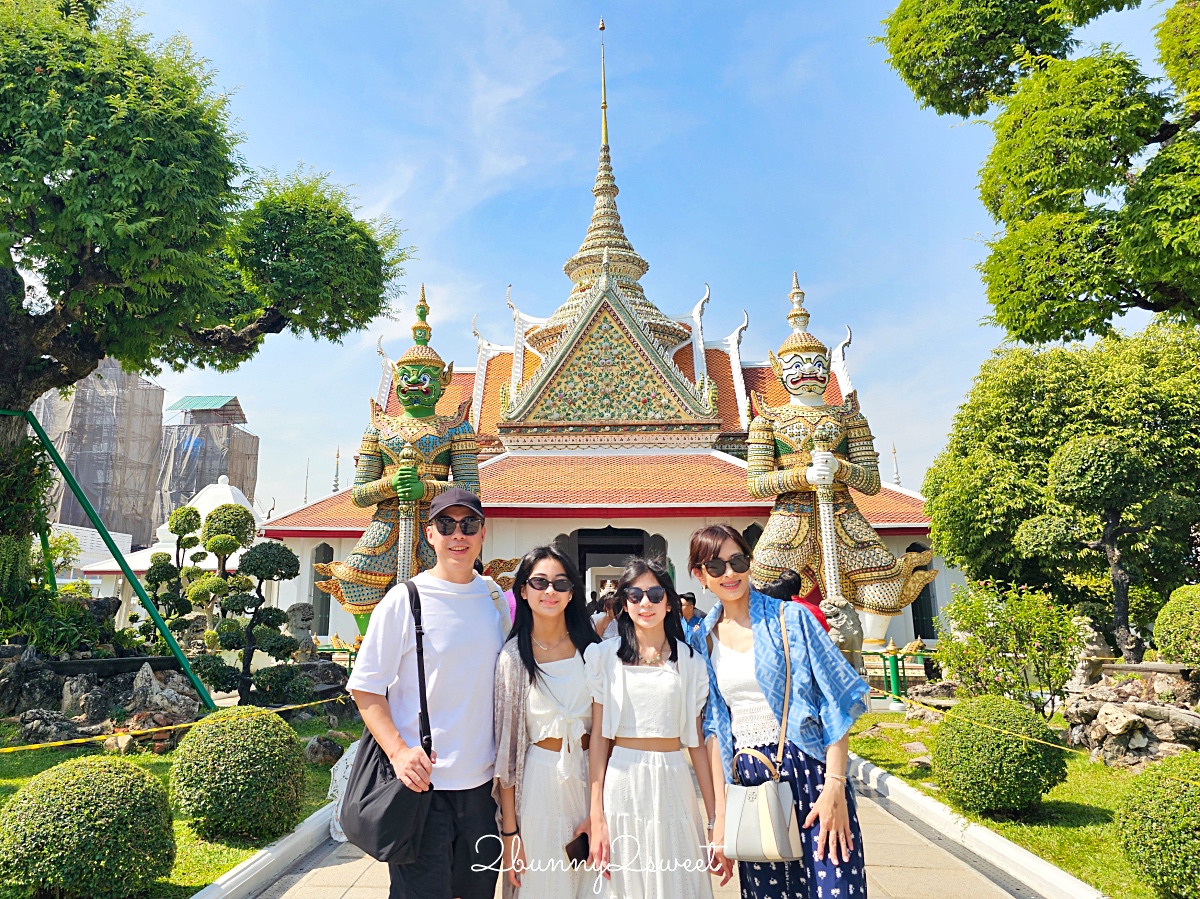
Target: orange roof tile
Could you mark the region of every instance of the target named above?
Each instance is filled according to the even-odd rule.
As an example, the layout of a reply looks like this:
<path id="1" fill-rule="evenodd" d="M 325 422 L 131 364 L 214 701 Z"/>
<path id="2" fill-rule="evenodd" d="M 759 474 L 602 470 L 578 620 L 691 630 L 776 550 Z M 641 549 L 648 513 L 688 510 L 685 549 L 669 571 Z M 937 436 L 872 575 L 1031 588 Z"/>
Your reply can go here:
<path id="1" fill-rule="evenodd" d="M 673 357 L 673 360 L 678 368 L 693 382 L 695 382 L 694 362 L 691 344 L 688 344 L 676 351 Z"/>
<path id="2" fill-rule="evenodd" d="M 540 357 L 526 346 L 524 353 L 523 384 L 528 382 L 536 372 L 542 361 Z"/>
<path id="3" fill-rule="evenodd" d="M 733 381 L 730 361 L 727 351 L 718 349 L 705 349 L 706 366 L 709 377 L 717 384 L 717 399 L 718 411 L 723 423 L 723 430 L 737 432 L 743 431 L 737 405 L 737 399 Z"/>
<path id="4" fill-rule="evenodd" d="M 503 353 L 490 359 L 487 363 L 486 367 L 483 396 L 477 432 L 495 434 L 501 414 L 500 401 L 500 389 L 502 385 L 510 382 L 512 374 L 512 353 Z M 482 373 L 476 372 L 476 378 Z"/>
<path id="5" fill-rule="evenodd" d="M 556 455 L 514 454 L 501 456 L 481 469 L 482 498 L 487 506 L 552 510 L 559 517 L 571 517 L 574 510 L 629 508 L 632 516 L 672 508 L 686 515 L 689 510 L 736 508 L 742 515 L 751 509 L 764 514 L 772 503 L 752 499 L 747 490 L 745 468 L 723 453 L 690 454 L 669 453 L 637 455 Z M 263 533 L 268 537 L 282 537 L 310 531 L 344 531 L 360 534 L 369 523 L 372 510 L 353 506 L 349 489 L 267 523 Z M 905 526 L 929 527 L 921 499 L 885 484 L 876 497 L 853 493 L 861 513 L 876 527 Z"/>

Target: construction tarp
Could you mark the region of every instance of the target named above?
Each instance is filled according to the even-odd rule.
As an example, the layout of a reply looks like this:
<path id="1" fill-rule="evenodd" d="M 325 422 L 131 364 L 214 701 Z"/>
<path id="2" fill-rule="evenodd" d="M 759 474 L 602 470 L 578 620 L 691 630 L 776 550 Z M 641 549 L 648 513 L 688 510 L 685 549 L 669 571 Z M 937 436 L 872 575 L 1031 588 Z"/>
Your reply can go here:
<path id="1" fill-rule="evenodd" d="M 162 435 L 162 414 L 165 390 L 144 378 L 123 372 L 116 360 L 104 359 L 93 374 L 79 382 L 66 398 L 53 391 L 36 401 L 32 409 L 108 530 L 132 535 L 133 545 L 149 545 L 159 520 L 153 513 Z M 53 522 L 90 528 L 92 523 L 60 477 L 55 486 Z"/>
<path id="2" fill-rule="evenodd" d="M 155 522 L 165 522 L 173 510 L 183 505 L 203 487 L 216 483 L 221 475 L 228 475 L 230 484 L 238 487 L 253 503 L 257 477 L 259 438 L 237 426 L 225 424 L 179 424 L 163 427 L 158 462 L 157 488 L 152 513 Z"/>

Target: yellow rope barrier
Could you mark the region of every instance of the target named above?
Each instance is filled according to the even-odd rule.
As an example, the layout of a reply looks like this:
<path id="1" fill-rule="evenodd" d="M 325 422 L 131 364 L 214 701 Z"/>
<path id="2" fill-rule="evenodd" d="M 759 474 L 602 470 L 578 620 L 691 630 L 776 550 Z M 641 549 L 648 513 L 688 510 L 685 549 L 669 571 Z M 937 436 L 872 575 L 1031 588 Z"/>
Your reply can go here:
<path id="1" fill-rule="evenodd" d="M 110 737 L 123 735 L 138 736 L 194 727 L 206 719 L 202 718 L 195 721 L 183 724 L 161 726 L 135 731 L 115 731 L 110 734 L 104 734 L 95 736 L 11 747 L 0 747 L 0 754 L 6 754 L 32 750 L 84 744 L 106 740 Z M 253 714 L 272 714 L 336 702 L 343 702 L 349 699 L 349 694 L 311 702 L 274 708 L 266 707 L 253 707 Z"/>
<path id="2" fill-rule="evenodd" d="M 873 695 L 899 700 L 903 702 L 935 713 L 945 717 L 953 717 L 962 722 L 991 730 L 998 733 L 1063 751 L 1079 755 L 1091 760 L 1091 753 L 1086 751 L 1066 746 L 1060 743 L 1054 743 L 1003 729 L 999 727 L 970 719 L 960 714 L 954 714 L 953 709 L 938 709 L 906 696 L 897 696 L 879 691 L 873 691 Z M 1200 788 L 1200 782 L 1163 774 L 1164 776 L 1181 783 Z"/>

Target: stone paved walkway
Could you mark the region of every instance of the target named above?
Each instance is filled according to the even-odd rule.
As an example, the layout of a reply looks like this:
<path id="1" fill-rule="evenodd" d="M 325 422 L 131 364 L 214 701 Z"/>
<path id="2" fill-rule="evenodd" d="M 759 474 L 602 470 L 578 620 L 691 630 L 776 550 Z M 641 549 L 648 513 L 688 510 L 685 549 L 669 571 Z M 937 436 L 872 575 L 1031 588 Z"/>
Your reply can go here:
<path id="1" fill-rule="evenodd" d="M 885 810 L 876 800 L 859 794 L 859 814 L 865 845 L 870 899 L 1010 899 L 1014 896 L 1033 897 L 1029 890 L 1006 891 L 932 839 L 927 838 Z M 256 899 L 386 899 L 388 891 L 388 867 L 363 855 L 356 847 L 328 842 Z M 714 888 L 715 899 L 734 899 L 740 895 L 736 876 L 723 888 Z"/>

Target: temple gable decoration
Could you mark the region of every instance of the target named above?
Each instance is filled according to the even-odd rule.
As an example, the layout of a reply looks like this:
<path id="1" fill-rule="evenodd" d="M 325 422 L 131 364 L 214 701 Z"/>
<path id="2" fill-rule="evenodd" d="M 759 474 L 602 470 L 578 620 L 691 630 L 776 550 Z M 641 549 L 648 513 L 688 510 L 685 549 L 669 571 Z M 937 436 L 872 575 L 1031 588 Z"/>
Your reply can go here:
<path id="1" fill-rule="evenodd" d="M 619 434 L 637 433 L 639 444 L 660 431 L 666 443 L 678 445 L 712 446 L 722 427 L 712 383 L 706 376 L 693 384 L 676 366 L 611 277 L 605 264 L 574 324 L 562 337 L 557 347 L 516 395 L 510 398 L 499 426 L 507 447 L 526 443 L 585 446 L 591 434 L 604 444 L 620 444 Z"/>

